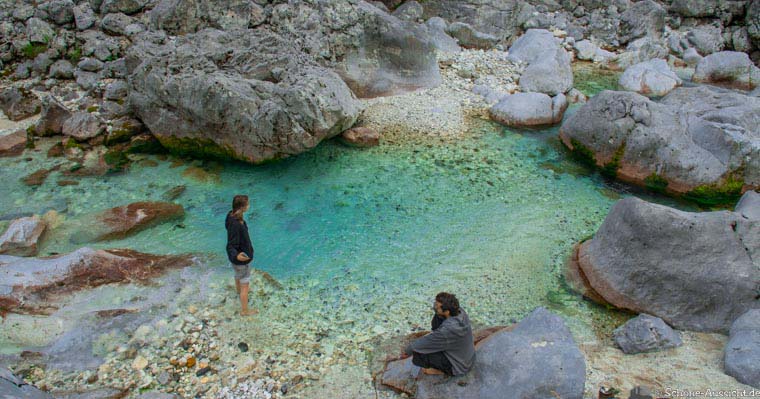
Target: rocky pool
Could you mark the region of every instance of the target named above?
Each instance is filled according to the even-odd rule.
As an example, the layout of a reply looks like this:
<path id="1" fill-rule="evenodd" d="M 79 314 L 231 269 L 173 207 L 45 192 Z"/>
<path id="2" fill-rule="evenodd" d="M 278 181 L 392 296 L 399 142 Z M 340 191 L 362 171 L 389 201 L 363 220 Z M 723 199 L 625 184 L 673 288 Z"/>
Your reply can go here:
<path id="1" fill-rule="evenodd" d="M 517 131 L 476 118 L 465 137 L 445 140 L 422 138 L 357 150 L 329 140 L 299 157 L 261 166 L 185 160 L 174 157 L 139 155 L 127 172 L 75 179 L 77 184 L 59 186 L 59 180 L 72 180 L 54 170 L 40 187 L 28 187 L 19 178 L 64 161 L 46 157 L 47 142 L 17 158 L 0 158 L 0 210 L 1 228 L 16 214 L 57 209 L 56 225 L 41 244 L 40 256 L 69 252 L 85 244 L 97 248 L 125 247 L 158 254 L 198 253 L 197 266 L 170 273 L 149 286 L 107 286 L 74 295 L 51 317 L 9 315 L 0 334 L 0 349 L 10 361 L 31 363 L 28 356 L 46 356 L 47 369 L 26 365 L 26 376 L 44 387 L 64 390 L 86 385 L 118 388 L 171 389 L 184 395 L 221 395 L 220 386 L 236 385 L 241 374 L 292 387 L 308 396 L 328 392 L 347 398 L 372 393 L 371 364 L 380 341 L 428 328 L 431 300 L 438 291 L 455 292 L 477 326 L 504 325 L 517 321 L 537 306 L 544 306 L 563 316 L 577 338 L 603 339 L 629 316 L 594 305 L 566 291 L 561 269 L 574 244 L 594 233 L 615 201 L 627 195 L 645 195 L 605 179 L 571 159 L 557 138 L 557 128 Z M 248 194 L 252 201 L 247 217 L 255 250 L 254 267 L 278 281 L 259 277 L 253 284 L 253 304 L 261 314 L 240 321 L 230 268 L 224 256 L 225 239 L 224 218 L 234 194 Z M 86 214 L 137 201 L 173 198 L 187 213 L 181 222 L 162 224 L 122 240 L 83 244 L 76 236 L 88 228 Z M 216 372 L 202 377 L 192 372 L 173 374 L 174 386 L 161 380 L 160 373 L 188 347 L 176 343 L 189 336 L 199 344 L 194 356 L 208 361 Z M 92 315 L 108 309 L 129 309 L 108 320 Z M 136 356 L 147 360 L 150 366 L 136 373 L 130 369 Z M 82 370 L 95 367 L 104 360 L 109 367 L 96 373 Z M 646 198 L 689 209 L 666 198 Z M 206 330 L 185 328 L 200 323 Z M 600 87 L 588 85 L 589 95 Z M 245 341 L 248 353 L 238 348 Z"/>

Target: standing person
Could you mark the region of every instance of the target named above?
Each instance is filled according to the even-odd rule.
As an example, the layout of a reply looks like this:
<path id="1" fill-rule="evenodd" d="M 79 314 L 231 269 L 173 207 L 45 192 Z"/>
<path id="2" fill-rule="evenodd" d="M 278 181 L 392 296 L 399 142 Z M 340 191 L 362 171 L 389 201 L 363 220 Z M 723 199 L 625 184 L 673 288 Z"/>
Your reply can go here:
<path id="1" fill-rule="evenodd" d="M 248 227 L 243 217 L 244 213 L 249 209 L 249 203 L 248 196 L 244 195 L 237 195 L 233 198 L 232 209 L 227 215 L 225 225 L 227 232 L 227 244 L 226 249 L 229 260 L 234 268 L 236 289 L 240 299 L 241 307 L 241 315 L 246 316 L 258 313 L 256 309 L 248 310 L 248 299 L 250 275 L 250 264 L 253 260 L 254 252 L 248 231 Z"/>
<path id="2" fill-rule="evenodd" d="M 444 374 L 449 376 L 466 374 L 472 366 L 475 360 L 475 352 L 473 336 L 469 318 L 465 311 L 459 307 L 459 303 L 455 295 L 441 291 L 436 297 L 433 308 L 435 312 L 432 321 L 432 332 L 412 342 L 406 349 L 406 353 L 413 356 L 412 363 L 423 368 L 424 374 Z"/>

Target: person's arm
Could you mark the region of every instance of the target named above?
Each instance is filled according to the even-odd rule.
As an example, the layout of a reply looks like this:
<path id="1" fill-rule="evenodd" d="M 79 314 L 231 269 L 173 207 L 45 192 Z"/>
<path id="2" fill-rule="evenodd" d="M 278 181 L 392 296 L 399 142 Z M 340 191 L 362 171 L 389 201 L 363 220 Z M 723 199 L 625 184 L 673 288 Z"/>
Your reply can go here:
<path id="1" fill-rule="evenodd" d="M 240 246 L 241 235 L 238 226 L 232 225 L 227 231 L 228 237 L 227 241 L 228 241 L 226 249 L 228 254 L 229 259 L 236 259 L 240 260 L 238 257 L 241 252 L 239 248 Z"/>
<path id="2" fill-rule="evenodd" d="M 430 333 L 412 342 L 406 349 L 406 353 L 411 354 L 412 352 L 416 352 L 424 354 L 438 352 L 446 350 L 450 348 L 449 332 L 444 328 L 438 328 Z"/>
<path id="3" fill-rule="evenodd" d="M 431 330 L 435 330 L 439 328 L 445 319 L 445 318 L 440 316 L 436 314 L 434 314 L 431 323 Z"/>

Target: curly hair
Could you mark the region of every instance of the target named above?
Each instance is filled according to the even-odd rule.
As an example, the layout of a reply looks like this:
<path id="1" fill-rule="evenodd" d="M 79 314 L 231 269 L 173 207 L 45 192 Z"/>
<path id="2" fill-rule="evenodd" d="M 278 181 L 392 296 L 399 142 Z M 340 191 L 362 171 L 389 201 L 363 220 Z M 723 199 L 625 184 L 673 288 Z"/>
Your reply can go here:
<path id="1" fill-rule="evenodd" d="M 439 292 L 436 296 L 435 300 L 441 304 L 441 311 L 449 311 L 451 316 L 457 316 L 460 312 L 460 308 L 458 300 L 454 294 L 443 292 Z"/>

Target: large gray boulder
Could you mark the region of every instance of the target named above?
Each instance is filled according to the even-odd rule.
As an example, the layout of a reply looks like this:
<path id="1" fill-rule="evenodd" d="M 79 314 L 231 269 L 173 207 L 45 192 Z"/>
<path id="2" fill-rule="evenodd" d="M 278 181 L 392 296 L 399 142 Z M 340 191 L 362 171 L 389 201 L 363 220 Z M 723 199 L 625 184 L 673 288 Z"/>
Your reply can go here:
<path id="1" fill-rule="evenodd" d="M 678 195 L 708 204 L 733 203 L 743 191 L 760 186 L 760 99 L 718 88 L 703 86 L 675 89 L 658 103 L 636 93 L 604 91 L 592 98 L 565 122 L 559 132 L 564 144 L 582 158 L 601 168 L 604 173 L 631 183 Z"/>
<path id="2" fill-rule="evenodd" d="M 76 139 L 82 141 L 96 137 L 105 132 L 105 124 L 100 118 L 88 112 L 80 111 L 75 113 L 64 122 L 62 128 L 62 134 Z"/>
<path id="3" fill-rule="evenodd" d="M 140 12 L 148 3 L 148 0 L 103 0 L 100 9 L 101 14 L 105 15 L 111 13 L 117 13 L 132 14 Z"/>
<path id="4" fill-rule="evenodd" d="M 9 370 L 6 367 L 0 366 L 0 399 L 53 399 L 53 396 L 45 392 L 40 390 L 34 386 L 26 383 L 20 378 L 16 376 Z"/>
<path id="5" fill-rule="evenodd" d="M 760 2 L 754 1 L 750 1 L 747 7 L 746 16 L 745 20 L 749 36 L 756 48 L 760 48 Z"/>
<path id="6" fill-rule="evenodd" d="M 81 31 L 88 29 L 94 25 L 97 19 L 94 11 L 91 7 L 90 2 L 82 2 L 74 7 L 73 10 L 76 28 Z"/>
<path id="7" fill-rule="evenodd" d="M 446 33 L 446 29 L 448 25 L 446 21 L 439 17 L 432 17 L 425 22 L 432 42 L 438 51 L 444 52 L 455 53 L 460 52 L 461 48 L 456 40 Z"/>
<path id="8" fill-rule="evenodd" d="M 654 96 L 658 97 L 663 96 L 671 91 L 676 87 L 682 84 L 681 80 L 670 68 L 665 60 L 659 59 L 655 59 L 636 64 L 626 69 L 619 79 L 619 84 L 624 90 L 633 91 L 648 96 Z"/>
<path id="9" fill-rule="evenodd" d="M 650 203 L 634 197 L 629 197 L 616 203 L 593 238 L 576 247 L 576 253 L 569 266 L 579 278 L 571 281 L 572 285 L 583 290 L 616 307 L 659 317 L 669 324 L 680 329 L 708 332 L 727 332 L 735 319 L 748 310 L 760 308 L 760 303 L 757 299 L 757 288 L 760 283 L 760 264 L 758 259 L 750 255 L 749 248 L 760 246 L 760 219 L 748 218 L 738 212 L 722 211 L 696 213 L 680 211 L 666 206 Z"/>
<path id="10" fill-rule="evenodd" d="M 517 62 L 531 63 L 542 57 L 545 52 L 553 52 L 560 48 L 559 41 L 550 31 L 543 29 L 529 29 L 513 43 L 509 49 L 508 58 L 510 61 Z"/>
<path id="11" fill-rule="evenodd" d="M 222 31 L 208 29 L 197 33 L 179 37 L 164 44 L 154 44 L 146 40 L 133 45 L 128 56 L 130 103 L 135 112 L 164 147 L 173 151 L 222 158 L 232 158 L 254 163 L 281 158 L 300 153 L 316 146 L 321 140 L 335 136 L 353 125 L 360 111 L 360 104 L 337 74 L 315 63 L 305 55 L 293 50 L 290 42 L 270 32 L 259 30 Z"/>
<path id="12" fill-rule="evenodd" d="M 466 48 L 489 49 L 495 46 L 498 42 L 498 37 L 487 33 L 481 32 L 477 30 L 469 24 L 462 22 L 455 22 L 447 26 L 446 31 L 448 34 L 457 40 L 459 45 Z"/>
<path id="13" fill-rule="evenodd" d="M 478 31 L 495 36 L 501 42 L 511 43 L 522 31 L 522 26 L 532 15 L 535 8 L 527 2 L 515 0 L 438 0 L 434 1 L 425 1 L 425 17 L 439 16 L 449 21 L 457 21 L 467 23 Z M 544 2 L 545 5 L 554 4 L 555 11 L 559 8 L 557 2 Z"/>
<path id="14" fill-rule="evenodd" d="M 716 17 L 720 17 L 726 13 L 740 15 L 743 11 L 745 4 L 753 3 L 742 0 L 673 0 L 671 5 L 670 10 L 683 16 L 693 18 Z"/>
<path id="15" fill-rule="evenodd" d="M 620 43 L 624 44 L 644 36 L 649 36 L 657 38 L 661 37 L 665 24 L 665 19 L 667 16 L 667 11 L 659 4 L 652 0 L 642 0 L 634 3 L 625 11 L 621 14 L 621 18 L 619 35 Z"/>
<path id="16" fill-rule="evenodd" d="M 721 83 L 740 88 L 748 89 L 752 89 L 759 86 L 760 78 L 760 68 L 756 67 L 747 54 L 742 52 L 726 51 L 711 54 L 700 60 L 696 67 L 692 80 L 697 82 L 714 83 Z"/>
<path id="17" fill-rule="evenodd" d="M 760 389 L 760 309 L 754 309 L 748 311 L 744 314 L 735 320 L 730 329 L 729 339 L 726 345 L 724 353 L 724 364 L 726 374 L 730 375 L 740 382 L 751 386 Z"/>
<path id="18" fill-rule="evenodd" d="M 223 30 L 240 29 L 258 26 L 263 23 L 265 16 L 264 9 L 252 0 L 160 0 L 150 13 L 150 21 L 153 28 L 164 30 L 170 34 L 178 35 L 196 32 L 209 27 Z M 125 0 L 116 0 L 115 2 L 123 3 Z"/>
<path id="19" fill-rule="evenodd" d="M 419 399 L 449 398 L 470 399 L 532 398 L 539 399 L 552 399 L 556 398 L 577 399 L 582 398 L 585 380 L 585 359 L 576 345 L 570 332 L 562 319 L 543 308 L 537 308 L 511 330 L 504 329 L 493 334 L 476 345 L 476 361 L 468 374 L 444 380 L 440 377 L 421 374 L 416 366 L 412 366 L 410 358 L 390 363 L 383 376 L 383 381 L 394 380 L 393 386 L 406 388 Z"/>
<path id="20" fill-rule="evenodd" d="M 658 351 L 678 347 L 682 345 L 682 341 L 679 334 L 671 328 L 660 318 L 645 314 L 641 314 L 636 317 L 628 321 L 623 325 L 614 330 L 613 334 L 613 338 L 618 347 L 626 354 L 633 354 Z"/>
<path id="21" fill-rule="evenodd" d="M 502 98 L 498 103 L 491 107 L 490 112 L 491 118 L 496 121 L 507 126 L 514 127 L 522 127 L 546 125 L 552 125 L 560 122 L 568 105 L 567 99 L 563 94 L 559 94 L 553 98 L 546 94 L 540 93 L 516 93 Z"/>
<path id="22" fill-rule="evenodd" d="M 686 35 L 686 38 L 691 45 L 698 50 L 701 55 L 708 55 L 723 50 L 724 46 L 724 41 L 722 33 L 722 29 L 718 26 L 712 25 L 701 25 L 691 29 Z"/>
<path id="23" fill-rule="evenodd" d="M 559 46 L 559 42 L 550 31 L 542 29 L 530 29 L 522 36 L 516 40 L 509 50 L 508 59 L 514 62 L 523 62 L 528 64 L 519 79 L 520 88 L 524 92 L 535 92 L 544 93 L 552 96 L 569 91 L 573 85 L 573 76 L 570 57 L 566 51 Z"/>
<path id="24" fill-rule="evenodd" d="M 41 97 L 42 111 L 40 117 L 34 127 L 35 135 L 40 136 L 49 136 L 62 134 L 64 122 L 71 116 L 71 111 L 63 104 L 56 100 L 54 96 L 48 94 Z"/>

